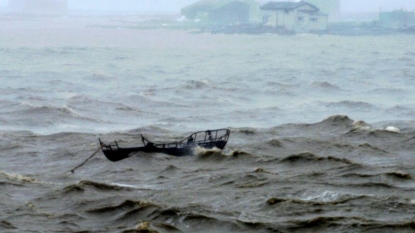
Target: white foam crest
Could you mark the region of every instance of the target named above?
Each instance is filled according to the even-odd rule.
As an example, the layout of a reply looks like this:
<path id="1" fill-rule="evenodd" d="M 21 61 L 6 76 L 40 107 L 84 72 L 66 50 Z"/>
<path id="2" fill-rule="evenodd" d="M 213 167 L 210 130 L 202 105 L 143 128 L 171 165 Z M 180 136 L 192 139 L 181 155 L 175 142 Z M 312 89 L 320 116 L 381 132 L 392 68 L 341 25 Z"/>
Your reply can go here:
<path id="1" fill-rule="evenodd" d="M 333 202 L 341 199 L 342 197 L 353 196 L 353 195 L 340 192 L 333 191 L 329 190 L 319 190 L 317 191 L 312 191 L 311 193 L 309 192 L 304 193 L 304 197 L 300 199 L 304 201 L 310 201 L 325 202 L 325 203 L 329 202 Z"/>
<path id="2" fill-rule="evenodd" d="M 371 126 L 369 125 L 365 122 L 361 120 L 357 120 L 359 121 L 354 121 L 352 124 L 355 129 L 364 130 L 368 131 L 371 130 Z"/>
<path id="3" fill-rule="evenodd" d="M 398 133 L 400 133 L 400 129 L 396 127 L 392 126 L 389 126 L 385 128 L 385 131 L 393 132 Z"/>
<path id="4" fill-rule="evenodd" d="M 144 184 L 136 185 L 124 184 L 112 182 L 110 182 L 109 185 L 110 185 L 122 188 L 145 190 L 163 190 L 166 189 L 157 184 Z"/>
<path id="5" fill-rule="evenodd" d="M 198 155 L 200 154 L 204 154 L 210 152 L 218 153 L 221 152 L 221 149 L 214 147 L 216 148 L 213 148 L 209 149 L 198 146 L 194 148 L 194 153 Z"/>
<path id="6" fill-rule="evenodd" d="M 59 108 L 58 109 L 63 112 L 75 117 L 79 117 L 79 115 L 75 113 L 75 111 L 73 109 L 66 105 L 63 106 Z"/>
<path id="7" fill-rule="evenodd" d="M 0 172 L 0 175 L 4 175 L 8 180 L 14 181 L 18 181 L 30 183 L 34 183 L 36 180 L 36 179 L 26 176 L 14 173 L 12 173 Z"/>

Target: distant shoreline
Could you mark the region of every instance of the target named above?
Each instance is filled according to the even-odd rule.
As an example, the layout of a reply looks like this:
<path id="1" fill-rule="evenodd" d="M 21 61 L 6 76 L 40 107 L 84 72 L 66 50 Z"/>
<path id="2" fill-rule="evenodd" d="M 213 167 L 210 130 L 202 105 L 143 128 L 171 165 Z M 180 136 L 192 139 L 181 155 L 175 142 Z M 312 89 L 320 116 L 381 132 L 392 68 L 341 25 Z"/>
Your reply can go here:
<path id="1" fill-rule="evenodd" d="M 64 15 L 51 15 L 2 13 L 0 16 L 0 32 L 3 32 L 0 41 L 0 46 L 15 44 L 35 46 L 61 46 L 89 43 L 90 39 L 95 38 L 102 41 L 102 37 L 107 37 L 106 41 L 102 46 L 108 43 L 119 43 L 119 41 L 123 41 L 123 37 L 137 34 L 144 30 L 175 30 L 181 33 L 200 34 L 231 34 L 254 35 L 266 34 L 293 35 L 297 33 L 269 27 L 265 27 L 260 24 L 221 25 L 197 23 L 189 21 L 178 21 L 178 15 L 170 14 L 161 15 L 131 14 L 124 15 L 114 14 L 86 14 L 80 13 Z M 327 35 L 340 36 L 367 36 L 400 35 L 404 34 L 415 35 L 415 28 L 399 29 L 390 29 L 378 27 L 372 22 L 366 22 L 352 21 L 350 22 L 340 22 L 330 23 L 328 30 L 324 31 L 310 32 L 305 34 Z M 112 33 L 115 30 L 120 30 L 123 29 L 123 32 Z M 45 37 L 50 37 L 53 41 L 46 41 Z M 92 38 L 81 39 L 87 36 Z"/>

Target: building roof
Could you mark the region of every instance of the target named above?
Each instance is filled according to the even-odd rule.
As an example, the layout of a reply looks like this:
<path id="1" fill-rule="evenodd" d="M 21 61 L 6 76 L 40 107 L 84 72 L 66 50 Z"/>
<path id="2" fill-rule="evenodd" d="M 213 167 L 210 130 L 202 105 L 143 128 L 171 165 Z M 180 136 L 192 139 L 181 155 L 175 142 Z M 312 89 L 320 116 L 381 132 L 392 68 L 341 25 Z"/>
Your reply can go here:
<path id="1" fill-rule="evenodd" d="M 311 4 L 304 1 L 296 2 L 273 2 L 273 1 L 265 4 L 260 7 L 263 10 L 293 10 L 304 5 L 308 5 L 314 8 L 316 9 L 314 10 L 319 10 L 317 7 Z"/>

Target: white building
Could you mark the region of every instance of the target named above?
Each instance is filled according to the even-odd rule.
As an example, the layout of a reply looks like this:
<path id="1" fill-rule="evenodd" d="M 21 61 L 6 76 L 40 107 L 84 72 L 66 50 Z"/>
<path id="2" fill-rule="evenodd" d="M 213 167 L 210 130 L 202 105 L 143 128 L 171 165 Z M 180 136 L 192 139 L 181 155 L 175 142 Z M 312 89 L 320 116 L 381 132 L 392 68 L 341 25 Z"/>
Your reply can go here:
<path id="1" fill-rule="evenodd" d="M 312 4 L 320 9 L 320 11 L 324 12 L 324 13 L 328 14 L 329 21 L 337 21 L 340 19 L 341 13 L 341 4 L 340 0 L 305 0 L 309 3 Z"/>
<path id="2" fill-rule="evenodd" d="M 263 23 L 266 25 L 284 29 L 288 31 L 301 32 L 315 32 L 327 30 L 328 24 L 328 15 L 324 13 L 320 12 L 319 8 L 311 4 L 304 1 L 298 2 L 269 2 L 261 6 L 260 8 L 263 14 Z"/>

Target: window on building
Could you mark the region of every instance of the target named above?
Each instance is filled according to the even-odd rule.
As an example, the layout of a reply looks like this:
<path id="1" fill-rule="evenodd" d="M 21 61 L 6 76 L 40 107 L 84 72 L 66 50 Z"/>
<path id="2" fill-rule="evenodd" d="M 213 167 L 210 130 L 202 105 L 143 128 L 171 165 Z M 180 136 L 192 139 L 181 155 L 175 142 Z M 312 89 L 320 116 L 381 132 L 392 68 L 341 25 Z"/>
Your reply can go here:
<path id="1" fill-rule="evenodd" d="M 309 19 L 311 20 L 310 21 L 314 22 L 318 22 L 320 20 L 317 18 L 313 17 Z"/>
<path id="2" fill-rule="evenodd" d="M 262 22 L 264 24 L 268 23 L 269 19 L 270 16 L 268 15 L 263 15 Z"/>
<path id="3" fill-rule="evenodd" d="M 304 21 L 304 17 L 303 16 L 299 16 L 298 19 L 298 21 Z"/>

